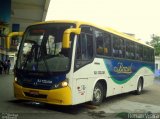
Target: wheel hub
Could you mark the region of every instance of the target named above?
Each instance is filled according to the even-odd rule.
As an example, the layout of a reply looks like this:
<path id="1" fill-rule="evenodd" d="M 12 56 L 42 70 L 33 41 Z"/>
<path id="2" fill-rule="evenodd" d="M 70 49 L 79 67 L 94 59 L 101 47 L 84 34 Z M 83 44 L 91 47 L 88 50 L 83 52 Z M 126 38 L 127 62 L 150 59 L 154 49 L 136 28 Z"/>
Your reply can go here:
<path id="1" fill-rule="evenodd" d="M 101 98 L 101 90 L 97 88 L 95 88 L 94 93 L 94 97 L 96 101 L 99 101 Z"/>

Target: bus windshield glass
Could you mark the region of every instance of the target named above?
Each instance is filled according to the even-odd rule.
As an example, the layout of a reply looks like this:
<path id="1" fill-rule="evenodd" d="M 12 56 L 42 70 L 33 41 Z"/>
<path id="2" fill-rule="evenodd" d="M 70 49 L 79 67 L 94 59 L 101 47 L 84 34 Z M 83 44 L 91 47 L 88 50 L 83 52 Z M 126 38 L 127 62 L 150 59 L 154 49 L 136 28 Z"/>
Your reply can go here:
<path id="1" fill-rule="evenodd" d="M 75 27 L 74 24 L 69 24 L 59 23 L 57 24 L 48 24 L 34 25 L 28 28 L 21 43 L 18 56 L 17 63 L 17 68 L 20 69 L 28 71 L 51 72 L 63 72 L 68 70 L 69 69 L 70 55 L 69 55 L 71 51 L 69 50 L 62 49 L 62 42 L 63 34 L 66 29 Z"/>

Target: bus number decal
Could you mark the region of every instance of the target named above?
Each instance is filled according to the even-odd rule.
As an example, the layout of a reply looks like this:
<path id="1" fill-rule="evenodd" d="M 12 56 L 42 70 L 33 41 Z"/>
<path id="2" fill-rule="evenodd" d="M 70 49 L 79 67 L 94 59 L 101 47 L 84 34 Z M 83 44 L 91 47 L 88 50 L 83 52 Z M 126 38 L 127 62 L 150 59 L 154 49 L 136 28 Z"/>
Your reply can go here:
<path id="1" fill-rule="evenodd" d="M 94 73 L 95 75 L 100 74 L 105 74 L 105 71 L 94 71 Z"/>

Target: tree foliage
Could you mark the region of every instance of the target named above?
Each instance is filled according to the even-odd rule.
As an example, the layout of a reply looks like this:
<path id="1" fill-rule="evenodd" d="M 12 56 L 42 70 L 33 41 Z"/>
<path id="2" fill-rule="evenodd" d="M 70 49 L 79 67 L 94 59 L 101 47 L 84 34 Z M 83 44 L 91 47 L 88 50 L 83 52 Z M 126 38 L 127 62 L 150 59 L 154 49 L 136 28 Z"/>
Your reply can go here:
<path id="1" fill-rule="evenodd" d="M 155 49 L 155 54 L 156 56 L 160 56 L 160 36 L 152 34 L 154 35 L 151 36 L 152 40 L 149 42 L 146 43 L 154 47 Z"/>

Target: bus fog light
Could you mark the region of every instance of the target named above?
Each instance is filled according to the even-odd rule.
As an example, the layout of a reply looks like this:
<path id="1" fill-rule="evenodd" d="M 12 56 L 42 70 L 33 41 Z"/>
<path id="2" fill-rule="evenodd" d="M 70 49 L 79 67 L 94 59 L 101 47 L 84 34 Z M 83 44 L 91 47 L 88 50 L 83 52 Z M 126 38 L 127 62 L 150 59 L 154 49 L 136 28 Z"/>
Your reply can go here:
<path id="1" fill-rule="evenodd" d="M 65 80 L 63 83 L 62 81 L 62 87 L 64 87 L 68 86 L 68 84 Z"/>

